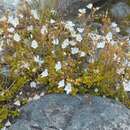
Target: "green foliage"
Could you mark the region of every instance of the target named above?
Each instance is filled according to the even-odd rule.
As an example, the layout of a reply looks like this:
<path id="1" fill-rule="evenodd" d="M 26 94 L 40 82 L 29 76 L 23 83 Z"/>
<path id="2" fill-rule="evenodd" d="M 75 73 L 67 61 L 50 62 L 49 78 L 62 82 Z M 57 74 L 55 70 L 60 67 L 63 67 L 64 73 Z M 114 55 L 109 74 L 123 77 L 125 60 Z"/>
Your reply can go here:
<path id="1" fill-rule="evenodd" d="M 3 66 L 8 65 L 9 69 L 6 74 L 0 73 L 0 83 L 1 81 L 0 90 L 0 124 L 6 121 L 9 116 L 19 116 L 19 111 L 13 109 L 9 104 L 14 102 L 17 94 L 19 93 L 22 88 L 27 87 L 24 85 L 30 83 L 30 81 L 34 81 L 43 87 L 46 87 L 46 93 L 65 93 L 75 95 L 88 93 L 93 95 L 102 96 L 118 99 L 120 101 L 128 107 L 130 107 L 130 100 L 127 94 L 124 90 L 124 86 L 123 82 L 130 79 L 130 67 L 124 62 L 129 61 L 129 46 L 127 40 L 121 40 L 118 36 L 113 34 L 113 40 L 117 41 L 117 43 L 113 45 L 110 40 L 106 40 L 106 35 L 111 31 L 110 26 L 110 18 L 106 17 L 102 17 L 98 18 L 103 22 L 102 36 L 105 40 L 105 46 L 97 49 L 98 40 L 91 37 L 91 34 L 98 38 L 99 34 L 94 32 L 95 31 L 91 25 L 88 26 L 88 22 L 90 25 L 90 20 L 86 21 L 86 25 L 84 28 L 84 33 L 80 34 L 77 27 L 70 21 L 67 23 L 65 20 L 64 22 L 57 18 L 57 16 L 47 11 L 38 19 L 40 20 L 34 19 L 30 14 L 26 14 L 23 19 L 19 18 L 20 23 L 15 29 L 14 33 L 9 33 L 8 30 L 11 26 L 6 20 L 4 22 L 0 23 L 3 31 L 0 37 L 4 42 L 3 49 L 7 52 L 3 54 L 3 58 L 0 62 L 0 72 L 4 72 L 3 71 Z M 18 34 L 21 37 L 18 41 L 14 38 L 14 34 Z M 66 39 L 70 44 L 65 47 L 62 46 Z M 24 98 L 26 99 L 22 99 L 22 104 L 26 104 L 28 96 Z M 64 79 L 64 85 L 59 87 L 59 82 Z M 56 65 L 59 61 L 62 66 L 57 69 Z M 32 41 L 35 40 L 35 47 L 32 46 Z M 43 35 L 41 32 L 41 28 L 44 26 Z M 33 29 L 28 30 L 29 25 L 33 27 Z M 69 86 L 69 92 L 64 88 Z M 53 22 L 49 21 L 53 20 Z M 9 37 L 11 34 L 11 38 Z"/>

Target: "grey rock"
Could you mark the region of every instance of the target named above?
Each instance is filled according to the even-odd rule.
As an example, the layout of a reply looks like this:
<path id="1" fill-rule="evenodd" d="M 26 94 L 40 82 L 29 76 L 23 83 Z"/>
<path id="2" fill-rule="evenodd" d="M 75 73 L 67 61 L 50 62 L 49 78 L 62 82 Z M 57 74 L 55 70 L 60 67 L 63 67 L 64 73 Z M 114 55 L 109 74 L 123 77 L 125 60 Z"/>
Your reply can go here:
<path id="1" fill-rule="evenodd" d="M 40 100 L 34 101 L 27 105 L 21 109 L 22 113 L 21 117 L 17 120 L 15 124 L 11 126 L 8 130 L 130 130 L 130 110 L 126 108 L 126 107 L 115 101 L 109 99 L 98 97 L 94 97 L 87 95 L 83 96 L 79 96 L 79 95 L 74 97 L 72 96 L 61 94 L 54 94 L 50 95 L 47 95 L 41 98 Z"/>
<path id="2" fill-rule="evenodd" d="M 114 4 L 111 10 L 113 17 L 120 19 L 125 17 L 129 15 L 130 13 L 130 8 L 126 3 L 122 2 L 117 2 L 119 3 Z"/>

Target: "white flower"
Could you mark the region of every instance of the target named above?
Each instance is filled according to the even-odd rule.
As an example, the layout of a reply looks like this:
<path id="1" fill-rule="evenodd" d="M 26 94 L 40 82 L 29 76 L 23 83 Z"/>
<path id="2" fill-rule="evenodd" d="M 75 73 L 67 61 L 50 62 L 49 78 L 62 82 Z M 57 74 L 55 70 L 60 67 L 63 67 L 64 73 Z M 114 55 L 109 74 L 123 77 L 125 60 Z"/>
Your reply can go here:
<path id="1" fill-rule="evenodd" d="M 116 27 L 116 32 L 119 33 L 120 32 L 120 28 L 118 27 Z"/>
<path id="2" fill-rule="evenodd" d="M 13 16 L 9 16 L 8 19 L 8 23 L 12 24 L 15 28 L 19 23 L 19 19 L 16 17 L 14 18 Z"/>
<path id="3" fill-rule="evenodd" d="M 110 32 L 108 32 L 106 36 L 107 41 L 110 42 L 113 38 L 113 34 Z"/>
<path id="4" fill-rule="evenodd" d="M 31 13 L 35 19 L 39 20 L 39 16 L 38 15 L 37 10 L 31 10 Z"/>
<path id="5" fill-rule="evenodd" d="M 48 75 L 48 69 L 45 69 L 41 74 L 42 79 L 43 77 L 47 77 Z"/>
<path id="6" fill-rule="evenodd" d="M 78 10 L 80 14 L 85 14 L 86 13 L 86 9 L 84 8 L 82 9 L 80 9 Z"/>
<path id="7" fill-rule="evenodd" d="M 80 53 L 80 57 L 83 57 L 87 54 L 85 52 L 81 51 Z"/>
<path id="8" fill-rule="evenodd" d="M 83 39 L 81 35 L 82 34 L 76 34 L 75 37 L 76 37 L 76 41 L 81 42 Z"/>
<path id="9" fill-rule="evenodd" d="M 29 26 L 27 26 L 27 31 L 32 31 L 33 30 L 33 26 L 31 25 Z"/>
<path id="10" fill-rule="evenodd" d="M 41 30 L 41 34 L 43 34 L 43 35 L 48 32 L 47 27 L 46 26 L 42 26 Z"/>
<path id="11" fill-rule="evenodd" d="M 21 19 L 25 17 L 21 14 L 18 15 Z"/>
<path id="12" fill-rule="evenodd" d="M 88 9 L 92 9 L 93 8 L 93 4 L 91 3 L 86 6 Z"/>
<path id="13" fill-rule="evenodd" d="M 58 61 L 55 66 L 56 71 L 57 71 L 61 70 L 62 66 L 61 62 L 59 61 Z"/>
<path id="14" fill-rule="evenodd" d="M 12 27 L 10 28 L 8 28 L 8 32 L 12 33 L 16 30 Z"/>
<path id="15" fill-rule="evenodd" d="M 21 106 L 21 102 L 18 100 L 14 102 L 14 105 L 19 106 Z"/>
<path id="16" fill-rule="evenodd" d="M 128 92 L 130 92 L 130 81 L 125 81 L 123 82 L 124 88 L 124 90 Z"/>
<path id="17" fill-rule="evenodd" d="M 6 128 L 7 127 L 11 126 L 11 122 L 8 120 L 5 124 Z"/>
<path id="18" fill-rule="evenodd" d="M 117 27 L 117 23 L 113 22 L 112 21 L 111 26 L 112 28 L 116 28 Z"/>
<path id="19" fill-rule="evenodd" d="M 31 82 L 30 83 L 30 87 L 33 88 L 37 88 L 37 83 L 33 81 Z"/>
<path id="20" fill-rule="evenodd" d="M 73 47 L 75 48 L 71 48 L 71 53 L 73 54 L 77 54 L 79 52 L 79 48 Z"/>
<path id="21" fill-rule="evenodd" d="M 31 44 L 31 47 L 35 49 L 38 47 L 38 44 L 36 40 L 33 40 Z"/>
<path id="22" fill-rule="evenodd" d="M 39 55 L 35 56 L 34 57 L 34 61 L 40 65 L 42 65 L 44 62 L 45 61 L 41 59 Z"/>
<path id="23" fill-rule="evenodd" d="M 65 86 L 64 90 L 66 91 L 66 94 L 70 94 L 72 92 L 72 88 L 71 83 L 67 83 Z"/>
<path id="24" fill-rule="evenodd" d="M 43 97 L 45 94 L 43 91 L 40 95 L 40 97 Z"/>
<path id="25" fill-rule="evenodd" d="M 17 42 L 19 42 L 21 39 L 20 35 L 17 33 L 15 33 L 13 39 Z"/>
<path id="26" fill-rule="evenodd" d="M 96 10 L 99 10 L 100 8 L 101 7 L 96 7 Z"/>
<path id="27" fill-rule="evenodd" d="M 105 41 L 101 41 L 97 43 L 97 48 L 104 48 L 105 46 Z"/>
<path id="28" fill-rule="evenodd" d="M 65 85 L 65 80 L 61 80 L 60 82 L 59 80 L 58 87 L 59 88 L 66 86 Z"/>
<path id="29" fill-rule="evenodd" d="M 53 19 L 51 19 L 50 22 L 52 24 L 54 24 L 56 21 Z"/>
<path id="30" fill-rule="evenodd" d="M 63 42 L 62 47 L 62 49 L 64 49 L 69 46 L 69 39 L 65 39 Z"/>
<path id="31" fill-rule="evenodd" d="M 97 89 L 99 88 L 95 88 L 94 91 L 96 93 L 98 93 L 99 90 Z"/>
<path id="32" fill-rule="evenodd" d="M 77 28 L 77 29 L 79 33 L 83 33 L 84 32 L 84 28 Z"/>
<path id="33" fill-rule="evenodd" d="M 55 40 L 54 38 L 52 42 L 53 44 L 54 45 L 58 45 L 59 43 L 59 39 L 57 37 Z"/>
<path id="34" fill-rule="evenodd" d="M 73 46 L 74 46 L 78 43 L 74 41 L 70 41 L 70 45 Z"/>
<path id="35" fill-rule="evenodd" d="M 71 21 L 67 21 L 65 24 L 65 28 L 69 30 L 72 34 L 75 34 L 75 32 L 74 28 L 75 24 Z"/>
<path id="36" fill-rule="evenodd" d="M 39 95 L 35 95 L 33 98 L 33 100 L 37 100 L 41 98 L 40 97 Z"/>
<path id="37" fill-rule="evenodd" d="M 65 24 L 65 26 L 68 30 L 69 28 L 70 27 L 74 27 L 75 25 L 72 21 L 67 21 Z"/>

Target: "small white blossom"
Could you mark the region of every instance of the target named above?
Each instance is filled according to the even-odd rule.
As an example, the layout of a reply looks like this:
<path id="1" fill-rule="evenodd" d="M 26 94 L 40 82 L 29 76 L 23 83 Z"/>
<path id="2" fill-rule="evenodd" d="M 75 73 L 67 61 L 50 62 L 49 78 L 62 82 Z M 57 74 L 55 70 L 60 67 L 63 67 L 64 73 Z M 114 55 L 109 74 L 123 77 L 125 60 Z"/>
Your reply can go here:
<path id="1" fill-rule="evenodd" d="M 8 23 L 12 24 L 15 28 L 17 25 L 19 25 L 19 20 L 16 16 L 15 19 L 13 16 L 9 16 L 8 19 Z"/>
<path id="2" fill-rule="evenodd" d="M 31 47 L 35 49 L 38 47 L 38 42 L 35 40 L 33 40 L 31 44 Z"/>
<path id="3" fill-rule="evenodd" d="M 65 39 L 63 42 L 62 47 L 62 49 L 64 49 L 68 47 L 69 45 L 69 39 Z"/>
<path id="4" fill-rule="evenodd" d="M 7 127 L 11 126 L 11 122 L 8 120 L 5 124 L 6 128 Z"/>
<path id="5" fill-rule="evenodd" d="M 15 33 L 13 39 L 17 42 L 19 42 L 21 39 L 20 35 L 17 33 Z"/>
<path id="6" fill-rule="evenodd" d="M 21 19 L 25 17 L 21 14 L 18 15 Z"/>
<path id="7" fill-rule="evenodd" d="M 58 45 L 59 43 L 59 39 L 57 37 L 55 40 L 54 38 L 52 42 L 53 44 L 54 45 Z"/>
<path id="8" fill-rule="evenodd" d="M 80 15 L 82 15 L 86 13 L 86 9 L 84 8 L 82 9 L 77 10 L 79 11 Z"/>
<path id="9" fill-rule="evenodd" d="M 77 29 L 79 33 L 83 33 L 84 32 L 84 28 L 77 28 Z"/>
<path id="10" fill-rule="evenodd" d="M 27 31 L 32 31 L 33 30 L 33 26 L 31 25 L 29 26 L 27 26 Z"/>
<path id="11" fill-rule="evenodd" d="M 59 88 L 66 86 L 65 85 L 65 80 L 61 80 L 60 82 L 59 80 L 58 87 Z"/>
<path id="12" fill-rule="evenodd" d="M 35 56 L 34 57 L 34 61 L 40 65 L 42 65 L 44 62 L 45 61 L 41 59 L 39 55 Z"/>
<path id="13" fill-rule="evenodd" d="M 112 21 L 111 26 L 112 28 L 116 28 L 117 27 L 117 23 L 113 22 Z"/>
<path id="14" fill-rule="evenodd" d="M 31 13 L 34 18 L 38 20 L 39 20 L 39 16 L 38 15 L 37 10 L 31 10 Z"/>
<path id="15" fill-rule="evenodd" d="M 70 94 L 72 91 L 72 87 L 71 83 L 67 83 L 65 86 L 64 90 L 66 91 L 66 94 Z"/>
<path id="16" fill-rule="evenodd" d="M 43 97 L 45 94 L 43 91 L 40 95 L 40 97 Z"/>
<path id="17" fill-rule="evenodd" d="M 96 7 L 97 12 L 100 8 L 101 7 Z"/>
<path id="18" fill-rule="evenodd" d="M 104 48 L 105 46 L 105 41 L 101 41 L 97 43 L 97 48 Z"/>
<path id="19" fill-rule="evenodd" d="M 56 21 L 53 19 L 51 19 L 50 22 L 52 24 L 54 24 Z"/>
<path id="20" fill-rule="evenodd" d="M 74 27 L 75 25 L 72 21 L 67 21 L 65 24 L 65 26 L 68 30 L 69 28 L 70 27 Z"/>
<path id="21" fill-rule="evenodd" d="M 80 53 L 80 57 L 85 57 L 86 53 L 82 51 Z"/>
<path id="22" fill-rule="evenodd" d="M 86 6 L 88 9 L 92 9 L 93 8 L 93 4 L 91 3 Z"/>
<path id="23" fill-rule="evenodd" d="M 78 43 L 77 42 L 76 43 L 73 39 L 71 42 L 70 40 L 70 45 L 73 46 L 74 46 Z"/>
<path id="24" fill-rule="evenodd" d="M 76 33 L 74 28 L 75 24 L 71 21 L 67 21 L 66 23 L 65 21 L 65 28 L 69 30 L 71 33 L 71 35 L 74 35 Z"/>
<path id="25" fill-rule="evenodd" d="M 57 71 L 61 70 L 62 66 L 61 62 L 59 61 L 58 61 L 55 66 L 56 71 Z"/>
<path id="26" fill-rule="evenodd" d="M 31 81 L 33 82 L 30 82 L 30 87 L 33 88 L 37 88 L 37 83 L 35 81 Z"/>
<path id="27" fill-rule="evenodd" d="M 8 28 L 8 32 L 12 33 L 16 30 L 12 27 L 10 28 Z"/>
<path id="28" fill-rule="evenodd" d="M 99 90 L 97 89 L 99 88 L 95 88 L 94 91 L 96 93 L 98 93 Z"/>
<path id="29" fill-rule="evenodd" d="M 48 32 L 47 27 L 46 26 L 42 26 L 41 30 L 41 34 L 43 34 L 43 35 Z"/>
<path id="30" fill-rule="evenodd" d="M 71 48 L 71 52 L 72 54 L 76 54 L 79 53 L 79 48 L 75 47 L 73 48 Z"/>
<path id="31" fill-rule="evenodd" d="M 33 100 L 37 100 L 41 98 L 40 97 L 39 95 L 35 95 L 33 98 Z"/>
<path id="32" fill-rule="evenodd" d="M 110 42 L 113 38 L 113 34 L 110 32 L 108 32 L 106 36 L 107 41 Z"/>
<path id="33" fill-rule="evenodd" d="M 18 100 L 14 102 L 14 105 L 19 106 L 21 106 L 21 102 Z"/>
<path id="34" fill-rule="evenodd" d="M 120 32 L 120 28 L 118 27 L 116 27 L 116 32 L 119 33 Z"/>
<path id="35" fill-rule="evenodd" d="M 45 69 L 41 74 L 42 79 L 43 77 L 47 77 L 48 75 L 48 69 Z"/>
<path id="36" fill-rule="evenodd" d="M 130 81 L 125 81 L 123 82 L 124 88 L 124 89 L 126 92 L 130 92 Z"/>
<path id="37" fill-rule="evenodd" d="M 77 34 L 75 35 L 76 37 L 76 41 L 81 42 L 83 39 L 81 35 L 82 34 Z"/>

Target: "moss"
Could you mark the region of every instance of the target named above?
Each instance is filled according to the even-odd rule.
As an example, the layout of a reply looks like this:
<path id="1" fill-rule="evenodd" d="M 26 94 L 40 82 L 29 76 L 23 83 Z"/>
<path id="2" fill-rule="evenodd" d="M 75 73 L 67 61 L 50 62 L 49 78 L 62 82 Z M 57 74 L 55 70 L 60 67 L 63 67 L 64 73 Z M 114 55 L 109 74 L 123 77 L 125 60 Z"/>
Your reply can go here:
<path id="1" fill-rule="evenodd" d="M 10 100 L 15 97 L 15 96 L 25 84 L 26 82 L 27 84 L 28 79 L 25 77 L 18 77 L 18 80 L 17 78 L 15 82 L 14 82 L 12 86 L 9 86 L 11 87 L 7 90 L 3 91 L 4 94 L 1 96 L 0 97 L 0 102 L 6 102 Z"/>

